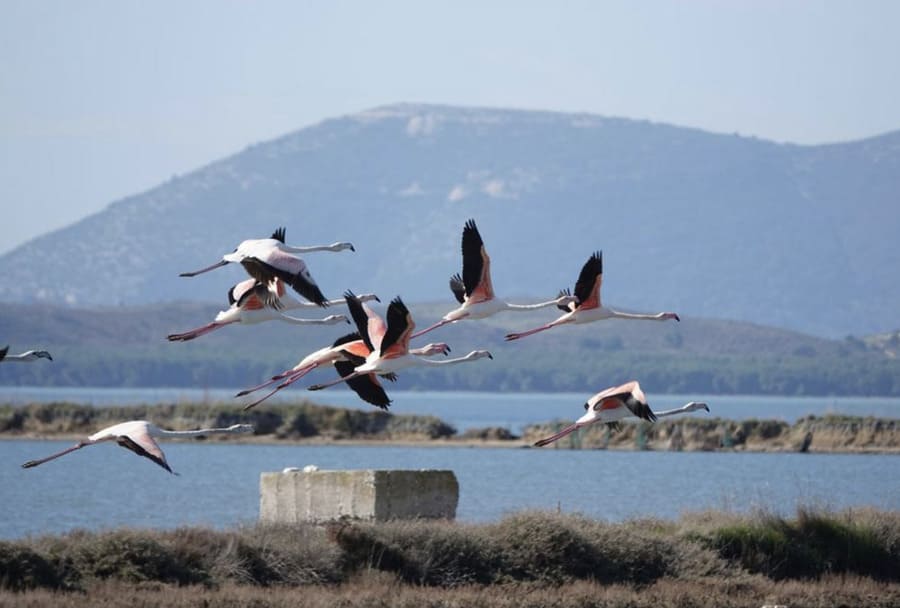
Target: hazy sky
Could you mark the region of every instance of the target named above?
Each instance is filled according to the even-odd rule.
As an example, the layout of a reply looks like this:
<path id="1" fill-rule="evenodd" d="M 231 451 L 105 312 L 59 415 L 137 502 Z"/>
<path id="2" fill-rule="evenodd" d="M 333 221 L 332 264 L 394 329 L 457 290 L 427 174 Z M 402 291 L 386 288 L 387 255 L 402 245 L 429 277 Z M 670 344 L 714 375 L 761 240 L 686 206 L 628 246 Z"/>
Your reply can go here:
<path id="1" fill-rule="evenodd" d="M 0 249 L 1 253 L 46 231 L 62 227 L 126 195 L 137 193 L 245 147 L 328 118 L 400 101 L 575 111 L 642 119 L 804 144 L 862 138 L 900 128 L 900 2 L 706 1 L 577 2 L 393 1 L 255 1 L 0 0 Z"/>

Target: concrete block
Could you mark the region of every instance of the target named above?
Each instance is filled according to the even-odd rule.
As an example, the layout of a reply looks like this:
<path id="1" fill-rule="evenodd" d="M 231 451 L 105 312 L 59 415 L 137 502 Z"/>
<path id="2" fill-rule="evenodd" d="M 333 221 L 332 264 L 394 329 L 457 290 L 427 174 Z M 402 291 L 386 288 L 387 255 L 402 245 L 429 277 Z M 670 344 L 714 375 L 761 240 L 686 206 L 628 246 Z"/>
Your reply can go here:
<path id="1" fill-rule="evenodd" d="M 260 475 L 260 522 L 294 523 L 303 522 L 320 523 L 345 518 L 373 521 L 425 518 L 454 519 L 459 498 L 459 485 L 452 470 L 288 470 L 281 472 L 265 472 Z"/>

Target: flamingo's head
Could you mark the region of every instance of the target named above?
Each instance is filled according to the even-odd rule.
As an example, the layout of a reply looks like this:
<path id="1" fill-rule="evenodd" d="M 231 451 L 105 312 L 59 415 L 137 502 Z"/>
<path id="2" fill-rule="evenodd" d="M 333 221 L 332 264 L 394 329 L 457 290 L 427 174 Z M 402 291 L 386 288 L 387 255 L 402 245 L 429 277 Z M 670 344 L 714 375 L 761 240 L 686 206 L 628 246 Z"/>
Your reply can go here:
<path id="1" fill-rule="evenodd" d="M 474 360 L 484 358 L 494 359 L 492 355 L 489 351 L 485 350 L 477 350 L 470 352 L 467 356 L 468 359 Z"/>
<path id="2" fill-rule="evenodd" d="M 585 410 L 585 414 L 576 420 L 576 425 L 581 426 L 587 425 L 595 422 L 599 420 L 599 412 L 593 409 L 587 401 L 583 406 Z"/>
<path id="3" fill-rule="evenodd" d="M 425 355 L 428 356 L 439 354 L 448 355 L 451 351 L 450 347 L 445 343 L 429 343 L 422 349 Z"/>
<path id="4" fill-rule="evenodd" d="M 52 357 L 48 351 L 40 350 L 30 350 L 24 353 L 25 358 L 30 361 L 36 360 L 41 358 L 45 358 L 52 361 Z"/>
<path id="5" fill-rule="evenodd" d="M 249 424 L 235 424 L 228 427 L 227 428 L 228 431 L 234 433 L 251 433 L 255 432 L 254 426 Z"/>
<path id="6" fill-rule="evenodd" d="M 710 411 L 708 405 L 703 402 L 694 402 L 692 401 L 685 406 L 685 411 L 689 411 L 704 410 L 708 412 Z"/>

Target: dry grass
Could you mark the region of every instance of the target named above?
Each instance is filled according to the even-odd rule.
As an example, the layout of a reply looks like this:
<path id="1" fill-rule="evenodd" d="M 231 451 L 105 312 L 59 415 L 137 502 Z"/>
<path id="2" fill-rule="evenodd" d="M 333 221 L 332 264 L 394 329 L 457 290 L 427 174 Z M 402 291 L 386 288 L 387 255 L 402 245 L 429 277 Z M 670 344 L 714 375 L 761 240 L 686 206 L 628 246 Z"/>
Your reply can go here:
<path id="1" fill-rule="evenodd" d="M 121 583 L 100 583 L 85 593 L 64 593 L 41 590 L 24 593 L 0 592 L 0 608 L 71 608 L 93 606 L 112 608 L 185 608 L 189 607 L 254 608 L 385 608 L 389 607 L 408 608 L 610 608 L 617 607 L 640 608 L 758 608 L 766 604 L 819 607 L 864 606 L 868 608 L 886 608 L 900 605 L 900 585 L 878 583 L 862 578 L 830 578 L 815 582 L 774 582 L 760 577 L 735 583 L 726 577 L 697 582 L 663 579 L 649 586 L 605 585 L 596 582 L 579 581 L 559 587 L 524 584 L 438 588 L 404 585 L 388 577 L 370 574 L 340 585 L 305 587 L 301 590 L 287 587 L 264 588 L 231 583 L 217 588 L 197 586 L 181 587 L 162 584 L 125 585 Z"/>
<path id="2" fill-rule="evenodd" d="M 161 532 L 123 529 L 97 533 L 83 532 L 0 543 L 0 606 L 83 605 L 134 606 L 537 606 L 760 606 L 768 602 L 795 606 L 900 605 L 900 514 L 867 509 L 834 513 L 801 508 L 793 519 L 766 513 L 748 515 L 708 512 L 670 521 L 649 519 L 610 524 L 579 516 L 525 511 L 485 525 L 440 522 L 340 523 L 324 529 L 305 525 L 254 526 L 230 531 L 189 528 Z"/>

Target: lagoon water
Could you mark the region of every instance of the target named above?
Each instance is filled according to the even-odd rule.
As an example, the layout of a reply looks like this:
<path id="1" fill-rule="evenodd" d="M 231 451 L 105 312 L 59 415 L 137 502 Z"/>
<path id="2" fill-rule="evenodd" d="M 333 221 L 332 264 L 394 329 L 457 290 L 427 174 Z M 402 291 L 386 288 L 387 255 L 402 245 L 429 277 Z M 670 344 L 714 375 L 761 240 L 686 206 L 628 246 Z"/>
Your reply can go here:
<path id="1" fill-rule="evenodd" d="M 253 523 L 258 517 L 260 472 L 310 464 L 325 468 L 424 468 L 453 469 L 460 482 L 459 520 L 488 522 L 520 509 L 558 509 L 612 521 L 649 516 L 673 518 L 684 512 L 717 509 L 744 511 L 760 508 L 791 515 L 799 504 L 835 508 L 872 506 L 892 510 L 900 509 L 900 488 L 896 473 L 900 457 L 892 455 L 854 455 L 576 451 L 565 449 L 468 448 L 456 447 L 241 445 L 233 443 L 167 442 L 163 446 L 177 477 L 113 444 L 93 446 L 33 469 L 20 469 L 20 463 L 69 446 L 71 441 L 32 441 L 0 440 L 0 493 L 5 515 L 0 521 L 0 538 L 119 526 L 169 528 L 185 525 L 202 525 L 220 528 Z M 526 423 L 576 416 L 587 394 L 537 395 L 393 392 L 396 413 L 434 414 L 462 429 L 472 426 L 503 425 L 517 431 Z M 778 418 L 790 421 L 807 414 L 837 413 L 900 417 L 900 399 L 706 397 L 715 416 L 734 418 Z M 0 401 L 87 401 L 99 404 L 194 400 L 199 395 L 177 388 L 175 393 L 92 389 L 1 389 Z M 697 396 L 650 396 L 656 409 L 671 408 Z M 342 391 L 317 393 L 316 401 L 347 405 L 351 397 Z M 209 402 L 221 398 L 211 391 L 202 393 Z"/>

